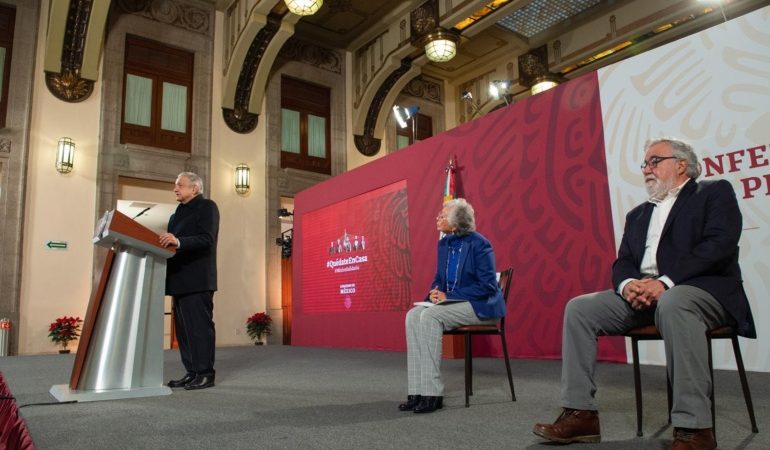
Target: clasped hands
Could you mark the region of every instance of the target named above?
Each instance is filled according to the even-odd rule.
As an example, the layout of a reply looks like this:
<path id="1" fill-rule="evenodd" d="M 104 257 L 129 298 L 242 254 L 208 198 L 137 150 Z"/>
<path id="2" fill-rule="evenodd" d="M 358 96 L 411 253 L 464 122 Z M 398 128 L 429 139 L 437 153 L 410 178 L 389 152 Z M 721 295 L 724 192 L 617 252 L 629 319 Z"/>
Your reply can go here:
<path id="1" fill-rule="evenodd" d="M 633 309 L 638 310 L 643 310 L 654 306 L 657 302 L 662 294 L 666 289 L 662 281 L 654 278 L 645 278 L 640 280 L 633 280 L 625 285 L 622 294 L 623 298 L 630 304 Z"/>
<path id="2" fill-rule="evenodd" d="M 434 288 L 429 291 L 429 295 L 428 297 L 431 302 L 435 304 L 440 302 L 447 299 L 445 298 L 447 298 L 445 293 L 441 291 L 436 288 Z"/>

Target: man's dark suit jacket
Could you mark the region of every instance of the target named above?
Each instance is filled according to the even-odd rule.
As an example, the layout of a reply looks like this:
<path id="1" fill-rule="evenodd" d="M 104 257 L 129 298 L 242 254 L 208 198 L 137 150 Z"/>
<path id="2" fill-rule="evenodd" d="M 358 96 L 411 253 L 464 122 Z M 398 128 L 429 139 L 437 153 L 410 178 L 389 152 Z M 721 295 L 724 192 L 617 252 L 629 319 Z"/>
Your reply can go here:
<path id="1" fill-rule="evenodd" d="M 205 198 L 201 195 L 197 195 L 186 204 L 179 204 L 175 212 L 171 217 L 168 224 L 168 232 L 173 234 L 179 241 L 180 245 L 175 255 L 167 261 L 166 295 L 176 296 L 198 292 L 217 290 L 217 269 L 216 256 L 219 220 L 219 213 L 216 204 L 211 200 Z"/>
<path id="2" fill-rule="evenodd" d="M 447 298 L 468 300 L 477 316 L 482 319 L 487 319 L 503 317 L 506 312 L 504 300 L 496 279 L 495 264 L 495 257 L 489 241 L 476 231 L 458 238 L 462 241 L 459 265 L 457 271 L 457 287 L 451 292 L 447 293 Z M 449 235 L 441 239 L 438 244 L 437 271 L 432 286 L 445 292 L 447 284 L 446 280 L 449 249 L 448 240 L 455 237 Z"/>
<path id="3" fill-rule="evenodd" d="M 701 181 L 689 180 L 678 195 L 663 228 L 656 257 L 660 275 L 666 275 L 677 285 L 688 285 L 700 288 L 712 294 L 735 321 L 738 333 L 744 337 L 756 338 L 756 333 L 752 313 L 744 290 L 738 259 L 739 249 L 738 244 L 742 228 L 742 217 L 732 185 L 727 180 Z M 630 278 L 641 279 L 640 268 L 645 249 L 648 229 L 655 204 L 646 202 L 627 213 L 624 233 L 616 261 L 613 266 L 613 281 L 616 291 L 621 282 Z"/>

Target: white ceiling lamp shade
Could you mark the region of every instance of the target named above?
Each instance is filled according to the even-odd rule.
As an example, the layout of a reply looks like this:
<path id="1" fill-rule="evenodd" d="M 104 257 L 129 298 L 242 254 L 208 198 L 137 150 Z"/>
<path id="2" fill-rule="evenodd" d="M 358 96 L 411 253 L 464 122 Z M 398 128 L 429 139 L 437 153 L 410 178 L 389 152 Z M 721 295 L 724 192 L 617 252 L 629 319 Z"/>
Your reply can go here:
<path id="1" fill-rule="evenodd" d="M 297 15 L 302 16 L 307 16 L 315 14 L 319 10 L 323 4 L 323 0 L 284 0 L 290 12 Z"/>
<path id="2" fill-rule="evenodd" d="M 438 28 L 425 37 L 425 45 L 424 49 L 428 59 L 433 62 L 446 62 L 452 59 L 456 55 L 457 45 L 459 38 L 457 34 Z"/>

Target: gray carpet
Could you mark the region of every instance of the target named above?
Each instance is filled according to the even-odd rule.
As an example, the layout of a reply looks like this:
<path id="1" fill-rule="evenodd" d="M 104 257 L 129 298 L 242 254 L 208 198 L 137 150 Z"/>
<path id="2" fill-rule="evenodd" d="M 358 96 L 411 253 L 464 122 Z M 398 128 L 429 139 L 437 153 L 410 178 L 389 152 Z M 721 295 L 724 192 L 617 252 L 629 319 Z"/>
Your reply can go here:
<path id="1" fill-rule="evenodd" d="M 551 421 L 558 415 L 560 363 L 556 361 L 511 360 L 518 401 L 511 403 L 503 362 L 499 359 L 478 358 L 474 360 L 474 392 L 470 408 L 464 408 L 462 359 L 443 362 L 446 385 L 444 409 L 432 414 L 421 415 L 397 411 L 397 404 L 405 399 L 405 354 L 279 346 L 220 348 L 217 352 L 217 386 L 197 392 L 177 390 L 170 396 L 127 400 L 21 407 L 21 411 L 38 449 L 242 449 L 265 448 L 554 448 L 530 432 L 534 422 Z M 644 366 L 642 372 L 645 405 L 644 426 L 645 437 L 637 439 L 632 370 L 628 365 L 601 364 L 597 370 L 603 442 L 594 446 L 576 445 L 569 448 L 630 449 L 665 449 L 671 441 L 672 430 L 667 425 L 665 373 L 662 367 Z M 767 403 L 770 373 L 748 373 L 753 396 L 760 434 L 752 434 L 736 371 L 716 371 L 717 434 L 720 448 L 770 449 L 770 422 Z M 73 355 L 0 357 L 0 367 L 19 405 L 53 401 L 48 392 L 51 385 L 68 383 Z M 168 379 L 182 374 L 177 351 L 165 352 L 165 372 Z"/>

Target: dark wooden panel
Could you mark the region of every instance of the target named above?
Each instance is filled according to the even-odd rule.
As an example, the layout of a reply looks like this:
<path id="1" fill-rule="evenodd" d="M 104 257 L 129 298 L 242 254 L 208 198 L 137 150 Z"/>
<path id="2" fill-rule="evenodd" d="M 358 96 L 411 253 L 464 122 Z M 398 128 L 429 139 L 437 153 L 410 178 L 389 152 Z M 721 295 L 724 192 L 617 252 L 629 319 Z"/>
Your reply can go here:
<path id="1" fill-rule="evenodd" d="M 125 65 L 127 70 L 133 68 L 164 76 L 166 78 L 175 78 L 192 81 L 194 62 L 194 54 L 186 51 L 167 46 L 158 42 L 132 35 L 126 35 Z"/>
<path id="2" fill-rule="evenodd" d="M 330 89 L 326 87 L 316 85 L 286 76 L 282 76 L 282 106 L 291 109 L 307 111 L 327 118 L 330 114 Z"/>

